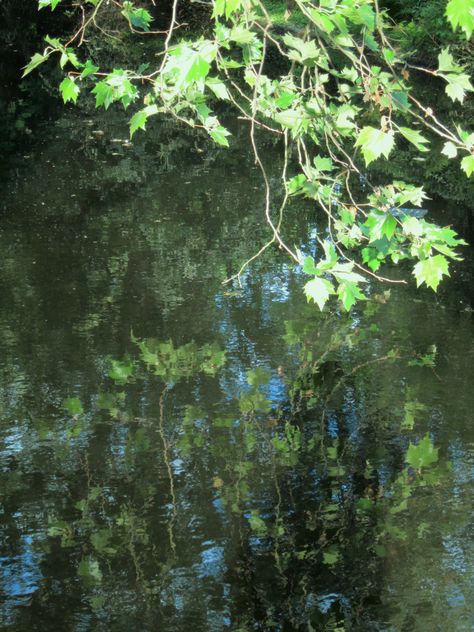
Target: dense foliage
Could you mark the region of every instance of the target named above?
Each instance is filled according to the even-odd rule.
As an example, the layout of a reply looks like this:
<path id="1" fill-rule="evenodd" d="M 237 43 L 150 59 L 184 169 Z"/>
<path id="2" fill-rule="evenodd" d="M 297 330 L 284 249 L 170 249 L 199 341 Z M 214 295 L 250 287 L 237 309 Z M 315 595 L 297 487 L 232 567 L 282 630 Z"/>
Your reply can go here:
<path id="1" fill-rule="evenodd" d="M 382 264 L 412 260 L 416 283 L 436 290 L 442 278 L 449 273 L 449 261 L 460 257 L 454 248 L 463 243 L 451 228 L 442 228 L 424 219 L 424 212 L 413 209 L 422 205 L 427 196 L 420 183 L 396 181 L 374 182 L 367 168 L 378 160 L 387 160 L 407 144 L 421 154 L 436 152 L 451 160 L 456 160 L 469 178 L 474 172 L 474 133 L 457 124 L 447 125 L 438 114 L 434 103 L 423 104 L 417 94 L 417 73 L 444 83 L 446 95 L 454 103 L 462 104 L 473 88 L 464 66 L 456 60 L 448 46 L 440 50 L 436 69 L 415 65 L 406 45 L 391 36 L 392 24 L 376 0 L 298 0 L 282 14 L 287 25 L 275 24 L 279 4 L 257 0 L 214 0 L 199 32 L 190 33 L 179 20 L 180 4 L 174 0 L 166 28 L 154 31 L 155 3 L 123 1 L 85 0 L 76 4 L 79 27 L 69 38 L 46 37 L 46 49 L 35 54 L 25 69 L 25 76 L 52 57 L 57 59 L 64 75 L 59 86 L 64 102 L 76 103 L 81 93 L 92 92 L 97 107 L 107 109 L 117 102 L 134 111 L 129 122 L 131 137 L 158 116 L 170 116 L 180 122 L 205 131 L 215 143 L 228 147 L 231 134 L 218 115 L 221 100 L 249 125 L 251 147 L 262 174 L 265 193 L 265 217 L 271 230 L 271 238 L 258 253 L 276 242 L 311 278 L 304 291 L 322 309 L 334 294 L 347 310 L 365 297 L 363 289 L 370 276 L 385 282 L 406 282 L 378 274 Z M 280 233 L 289 196 L 304 195 L 315 201 L 327 216 L 326 232 L 317 236 L 320 254 L 316 261 L 286 243 Z M 104 67 L 99 51 L 83 46 L 92 31 L 104 39 L 116 38 L 123 28 L 137 36 L 159 42 L 145 63 L 128 67 Z M 260 146 L 261 133 L 280 137 L 284 161 L 281 177 L 284 191 L 283 200 L 272 188 Z M 470 39 L 474 28 L 474 0 L 450 0 L 446 6 L 446 18 L 453 29 Z M 39 0 L 39 9 L 61 9 L 62 0 Z"/>

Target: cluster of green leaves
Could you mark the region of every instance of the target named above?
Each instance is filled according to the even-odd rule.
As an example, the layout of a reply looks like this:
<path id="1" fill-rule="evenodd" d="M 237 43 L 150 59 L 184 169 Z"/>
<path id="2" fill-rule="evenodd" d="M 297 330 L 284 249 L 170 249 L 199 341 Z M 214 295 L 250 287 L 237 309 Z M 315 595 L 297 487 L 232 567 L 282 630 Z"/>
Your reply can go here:
<path id="1" fill-rule="evenodd" d="M 448 48 L 444 48 L 438 56 L 438 70 L 437 74 L 447 81 L 446 93 L 454 103 L 457 99 L 461 104 L 466 96 L 466 92 L 471 92 L 474 90 L 469 77 L 465 72 L 464 66 L 456 63 Z"/>
<path id="2" fill-rule="evenodd" d="M 215 0 L 212 4 L 212 36 L 180 37 L 173 17 L 156 69 L 100 69 L 93 59 L 80 60 L 75 48 L 48 37 L 45 52 L 36 54 L 24 71 L 28 73 L 56 53 L 66 74 L 59 88 L 65 102 L 76 102 L 83 85 L 95 95 L 96 107 L 108 108 L 118 101 L 126 109 L 143 98 L 143 104 L 130 119 L 130 135 L 145 129 L 150 118 L 166 114 L 191 126 L 203 128 L 217 145 L 228 146 L 230 134 L 213 110 L 215 102 L 227 102 L 240 116 L 250 121 L 254 152 L 256 126 L 286 138 L 298 160 L 294 175 L 286 181 L 287 194 L 309 196 L 325 211 L 330 228 L 327 244 L 322 242 L 323 256 L 317 264 L 286 249 L 313 279 L 304 287 L 309 300 L 314 300 L 321 309 L 334 294 L 347 310 L 364 297 L 363 285 L 387 260 L 393 264 L 413 259 L 416 282 L 436 290 L 442 277 L 449 274 L 449 260 L 459 258 L 454 248 L 463 243 L 451 229 L 442 229 L 417 218 L 410 209 L 421 204 L 425 196 L 422 188 L 396 181 L 379 188 L 371 184 L 365 169 L 377 160 L 389 159 L 397 149 L 407 143 L 420 154 L 435 150 L 430 143 L 437 136 L 443 139 L 442 153 L 451 159 L 461 157 L 461 167 L 469 177 L 474 173 L 474 134 L 457 126 L 452 130 L 436 117 L 434 104 L 420 104 L 406 68 L 410 60 L 388 40 L 389 20 L 374 0 L 321 0 L 317 5 L 309 0 L 296 0 L 296 10 L 305 27 L 300 33 L 275 34 L 264 0 Z M 473 88 L 465 69 L 446 47 L 439 56 L 438 70 L 430 73 L 446 82 L 446 94 L 452 101 L 462 103 Z M 449 0 L 446 15 L 454 29 L 460 27 L 468 38 L 472 33 L 473 10 L 471 1 Z M 152 20 L 151 12 L 128 1 L 117 7 L 132 31 L 149 31 Z M 280 56 L 286 69 L 275 78 L 265 60 L 269 47 Z M 93 0 L 89 9 L 92 24 L 103 0 Z M 59 1 L 39 2 L 55 10 Z"/>
<path id="3" fill-rule="evenodd" d="M 322 310 L 331 295 L 337 294 L 345 308 L 349 310 L 358 299 L 365 299 L 358 284 L 367 280 L 353 270 L 354 262 L 341 262 L 337 254 L 335 246 L 327 240 L 323 245 L 325 257 L 315 264 L 313 257 L 306 257 L 303 263 L 303 271 L 315 277 L 306 284 L 304 289 L 309 301 L 313 300 Z M 328 276 L 332 277 L 334 281 L 328 280 Z"/>

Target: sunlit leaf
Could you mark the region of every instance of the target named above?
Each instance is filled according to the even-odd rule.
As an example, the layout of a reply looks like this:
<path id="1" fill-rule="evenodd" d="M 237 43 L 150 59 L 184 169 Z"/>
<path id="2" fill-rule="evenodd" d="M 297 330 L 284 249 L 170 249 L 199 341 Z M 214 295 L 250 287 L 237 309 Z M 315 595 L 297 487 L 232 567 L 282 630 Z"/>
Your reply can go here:
<path id="1" fill-rule="evenodd" d="M 220 145 L 228 147 L 229 145 L 227 138 L 231 133 L 223 126 L 219 125 L 209 131 L 209 134 L 214 141 Z"/>
<path id="2" fill-rule="evenodd" d="M 459 27 L 465 32 L 467 39 L 470 38 L 474 29 L 474 0 L 449 0 L 446 9 L 446 15 L 454 31 Z"/>
<path id="3" fill-rule="evenodd" d="M 43 54 L 35 53 L 32 57 L 29 63 L 24 67 L 24 71 L 22 77 L 26 76 L 45 61 L 47 60 L 49 56 Z"/>
<path id="4" fill-rule="evenodd" d="M 338 296 L 344 307 L 348 312 L 354 304 L 359 300 L 365 300 L 366 298 L 356 283 L 350 282 L 343 282 L 338 286 L 337 291 Z"/>
<path id="5" fill-rule="evenodd" d="M 317 277 L 304 284 L 304 291 L 308 299 L 314 301 L 322 311 L 331 294 L 334 294 L 334 287 L 332 283 L 326 279 Z"/>
<path id="6" fill-rule="evenodd" d="M 76 103 L 78 96 L 80 92 L 80 88 L 74 80 L 69 77 L 65 77 L 65 78 L 61 83 L 59 87 L 64 103 L 66 103 L 69 101 Z"/>
<path id="7" fill-rule="evenodd" d="M 403 127 L 399 127 L 400 131 L 405 138 L 411 143 L 421 152 L 427 152 L 429 148 L 425 146 L 429 142 L 419 131 Z"/>
<path id="8" fill-rule="evenodd" d="M 464 157 L 461 162 L 461 167 L 467 175 L 469 178 L 474 172 L 474 155 L 470 155 Z"/>
<path id="9" fill-rule="evenodd" d="M 468 75 L 464 74 L 452 74 L 444 76 L 448 82 L 445 89 L 447 94 L 453 101 L 457 100 L 462 103 L 464 100 L 466 92 L 472 92 L 474 89 L 471 83 Z"/>
<path id="10" fill-rule="evenodd" d="M 418 262 L 415 266 L 413 272 L 417 282 L 417 287 L 424 283 L 436 292 L 438 286 L 444 275 L 449 275 L 449 263 L 445 256 L 440 254 L 438 255 L 432 256 Z"/>
<path id="11" fill-rule="evenodd" d="M 458 150 L 457 146 L 453 143 L 453 142 L 449 141 L 444 144 L 442 151 L 440 152 L 445 155 L 449 158 L 454 158 L 457 156 Z"/>
<path id="12" fill-rule="evenodd" d="M 315 264 L 313 257 L 308 256 L 304 258 L 302 267 L 304 272 L 309 275 L 313 276 L 318 274 L 318 270 Z"/>
<path id="13" fill-rule="evenodd" d="M 83 79 L 89 76 L 89 75 L 94 74 L 99 71 L 99 67 L 94 65 L 90 60 L 87 60 L 85 65 L 80 75 L 81 79 Z"/>
<path id="14" fill-rule="evenodd" d="M 105 81 L 101 81 L 97 83 L 92 92 L 96 97 L 95 103 L 96 107 L 103 106 L 106 110 L 114 100 L 114 88 L 106 83 Z"/>
<path id="15" fill-rule="evenodd" d="M 220 81 L 218 78 L 212 77 L 208 77 L 206 80 L 206 86 L 210 88 L 217 98 L 224 100 L 228 100 L 230 97 L 227 87 L 224 82 Z"/>
<path id="16" fill-rule="evenodd" d="M 441 72 L 456 72 L 460 69 L 459 65 L 455 63 L 453 55 L 450 52 L 449 47 L 445 47 L 438 56 L 438 70 Z"/>
<path id="17" fill-rule="evenodd" d="M 382 130 L 371 127 L 364 127 L 361 131 L 356 141 L 355 146 L 360 147 L 367 166 L 382 155 L 387 159 L 394 146 L 394 135 L 393 131 L 386 132 Z"/>
<path id="18" fill-rule="evenodd" d="M 39 0 L 38 3 L 39 9 L 41 9 L 45 7 L 50 7 L 53 12 L 54 10 L 62 0 Z"/>

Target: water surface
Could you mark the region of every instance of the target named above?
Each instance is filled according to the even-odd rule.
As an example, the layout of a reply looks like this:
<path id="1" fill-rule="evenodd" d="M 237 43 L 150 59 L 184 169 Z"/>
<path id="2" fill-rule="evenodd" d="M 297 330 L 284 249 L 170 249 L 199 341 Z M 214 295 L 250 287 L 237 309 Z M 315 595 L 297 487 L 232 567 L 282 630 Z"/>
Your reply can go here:
<path id="1" fill-rule="evenodd" d="M 1 202 L 0 346 L 1 350 L 0 486 L 2 497 L 0 532 L 0 608 L 2 629 L 10 631 L 156 631 L 285 630 L 470 631 L 474 629 L 473 484 L 474 479 L 472 261 L 461 263 L 438 295 L 411 287 L 369 287 L 368 300 L 351 313 L 322 314 L 303 300 L 301 274 L 274 246 L 242 276 L 242 284 L 221 285 L 269 236 L 262 220 L 263 195 L 261 178 L 242 141 L 235 151 L 210 149 L 202 138 L 168 125 L 129 146 L 122 125 L 66 117 L 47 127 L 10 162 Z M 309 204 L 293 203 L 284 222 L 285 240 L 313 251 L 316 214 Z M 268 144 L 264 149 L 275 187 L 280 178 L 277 149 Z M 434 209 L 445 222 L 457 221 L 456 209 Z M 467 240 L 469 227 L 459 221 Z"/>

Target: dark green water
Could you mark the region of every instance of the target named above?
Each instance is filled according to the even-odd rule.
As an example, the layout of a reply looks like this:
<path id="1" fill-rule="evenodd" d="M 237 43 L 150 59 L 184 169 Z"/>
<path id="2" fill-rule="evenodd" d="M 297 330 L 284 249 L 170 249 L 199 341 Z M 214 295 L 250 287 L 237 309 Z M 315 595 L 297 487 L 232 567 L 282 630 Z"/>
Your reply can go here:
<path id="1" fill-rule="evenodd" d="M 220 284 L 264 241 L 262 180 L 245 151 L 210 150 L 201 140 L 169 126 L 130 147 L 117 141 L 125 132 L 105 127 L 103 136 L 86 120 L 64 119 L 40 133 L 41 138 L 10 161 L 2 189 L 0 302 L 1 394 L 0 443 L 0 629 L 11 631 L 213 632 L 222 630 L 464 632 L 474 630 L 474 402 L 472 264 L 468 256 L 438 295 L 401 287 L 368 288 L 370 299 L 351 314 L 322 315 L 303 300 L 300 275 L 275 248 L 253 266 L 240 287 Z M 312 243 L 305 227 L 313 211 L 300 205 L 289 212 L 284 231 L 289 244 Z M 278 161 L 271 146 L 265 150 L 275 184 L 278 180 Z M 471 238 L 468 222 L 459 222 L 464 238 Z M 453 222 L 453 208 L 441 220 Z"/>

